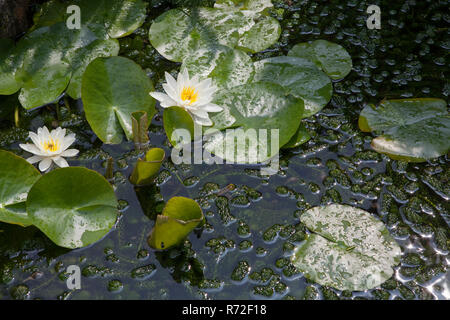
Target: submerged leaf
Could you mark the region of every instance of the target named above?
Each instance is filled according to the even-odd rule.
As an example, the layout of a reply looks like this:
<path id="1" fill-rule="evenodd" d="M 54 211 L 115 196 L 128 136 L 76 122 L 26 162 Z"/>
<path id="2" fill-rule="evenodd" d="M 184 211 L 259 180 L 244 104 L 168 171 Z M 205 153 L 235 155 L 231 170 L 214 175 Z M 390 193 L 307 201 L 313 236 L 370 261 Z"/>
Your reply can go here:
<path id="1" fill-rule="evenodd" d="M 294 265 L 310 280 L 325 286 L 330 286 L 340 290 L 360 291 L 375 288 L 390 278 L 395 271 L 391 268 L 400 262 L 401 250 L 386 228 L 383 223 L 364 210 L 344 205 L 333 204 L 325 207 L 315 207 L 302 214 L 300 219 L 313 234 L 308 237 L 306 241 L 298 246 L 296 251 L 292 258 Z"/>
<path id="2" fill-rule="evenodd" d="M 71 167 L 67 168 L 57 169 L 45 175 L 34 184 L 29 193 L 27 201 L 27 211 L 31 221 L 37 227 L 59 246 L 73 249 L 86 246 L 97 241 L 107 234 L 114 225 L 118 215 L 118 203 L 112 187 L 101 175 L 94 171 L 84 168 Z"/>
<path id="3" fill-rule="evenodd" d="M 163 211 L 162 215 L 158 215 L 156 221 L 155 225 L 148 240 L 150 246 L 156 249 L 167 249 L 178 244 L 194 229 L 202 222 L 204 221 L 202 210 L 195 200 L 183 197 L 172 197 L 167 203 Z"/>
<path id="4" fill-rule="evenodd" d="M 372 140 L 372 147 L 377 151 L 386 154 L 395 159 L 399 159 L 416 162 L 420 162 L 440 156 L 449 152 L 450 148 L 450 118 L 447 108 L 447 104 L 444 100 L 431 98 L 419 98 L 413 99 L 383 100 L 377 108 L 372 105 L 366 106 L 360 114 L 359 123 L 360 129 L 365 132 L 377 131 L 382 132 L 382 135 Z"/>
<path id="5" fill-rule="evenodd" d="M 41 176 L 38 170 L 36 169 L 24 159 L 4 150 L 0 150 L 0 221 L 25 226 L 31 225 L 31 222 L 27 214 L 25 202 L 29 191 L 33 185 Z"/>

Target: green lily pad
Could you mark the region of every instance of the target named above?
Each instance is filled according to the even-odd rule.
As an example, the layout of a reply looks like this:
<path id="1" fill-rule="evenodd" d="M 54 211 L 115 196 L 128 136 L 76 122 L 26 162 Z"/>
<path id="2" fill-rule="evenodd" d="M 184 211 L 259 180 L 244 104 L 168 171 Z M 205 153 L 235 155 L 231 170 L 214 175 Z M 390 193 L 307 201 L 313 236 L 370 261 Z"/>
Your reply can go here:
<path id="1" fill-rule="evenodd" d="M 81 77 L 87 65 L 97 57 L 104 57 L 117 55 L 119 50 L 118 42 L 109 38 L 118 38 L 128 35 L 140 26 L 146 18 L 146 3 L 140 0 L 130 0 L 96 1 L 80 0 L 71 2 L 70 5 L 78 5 L 81 10 L 81 29 L 69 30 L 65 22 L 69 16 L 66 11 L 69 4 L 54 0 L 45 4 L 34 18 L 35 24 L 29 33 L 27 34 L 0 59 L 0 94 L 5 95 L 13 94 L 21 88 L 19 100 L 24 108 L 31 109 L 54 102 L 67 90 L 68 94 L 75 99 L 80 98 Z"/>
<path id="2" fill-rule="evenodd" d="M 232 49 L 226 46 L 218 45 L 211 50 L 202 48 L 193 53 L 185 58 L 182 65 L 181 70 L 187 69 L 191 78 L 197 75 L 202 80 L 207 78 L 211 78 L 214 85 L 221 89 L 230 89 L 236 86 L 247 83 L 252 77 L 254 72 L 253 67 L 253 63 L 250 57 L 244 52 L 236 49 Z"/>
<path id="3" fill-rule="evenodd" d="M 282 87 L 276 84 L 260 82 L 238 86 L 228 91 L 224 91 L 218 95 L 214 102 L 224 108 L 224 110 L 211 116 L 215 129 L 238 128 L 242 130 L 228 131 L 232 134 L 219 132 L 210 136 L 205 146 L 208 151 L 228 161 L 234 161 L 238 163 L 261 163 L 273 157 L 279 152 L 279 148 L 289 142 L 298 129 L 300 120 L 303 116 L 303 100 L 285 95 Z M 278 148 L 272 148 L 272 134 L 271 129 L 279 129 Z M 258 136 L 258 142 L 250 144 L 252 131 Z M 260 129 L 265 130 L 268 138 L 264 139 L 260 133 Z"/>
<path id="4" fill-rule="evenodd" d="M 57 169 L 45 175 L 34 184 L 29 193 L 26 205 L 28 214 L 32 223 L 51 239 L 57 245 L 72 249 L 86 246 L 97 241 L 107 234 L 114 225 L 118 215 L 118 203 L 112 187 L 103 176 L 96 172 L 85 168 L 72 167 L 68 168 Z"/>
<path id="5" fill-rule="evenodd" d="M 373 217 L 370 213 L 360 209 L 344 205 L 334 204 L 324 207 L 315 207 L 302 214 L 300 219 L 312 233 L 306 241 L 298 246 L 295 253 L 292 257 L 293 264 L 310 280 L 325 286 L 330 286 L 340 290 L 360 291 L 375 288 L 390 278 L 394 273 L 392 267 L 400 263 L 401 250 L 382 222 Z"/>
<path id="6" fill-rule="evenodd" d="M 163 114 L 163 122 L 165 131 L 168 138 L 173 147 L 177 147 L 179 143 L 183 142 L 183 136 L 178 134 L 176 130 L 179 129 L 183 129 L 188 131 L 192 140 L 194 137 L 194 123 L 192 118 L 188 112 L 184 109 L 180 107 L 174 106 L 173 107 L 165 108 Z"/>
<path id="7" fill-rule="evenodd" d="M 310 116 L 320 111 L 330 100 L 332 95 L 333 89 L 331 82 L 328 76 L 318 69 L 314 63 L 305 59 L 293 57 L 280 56 L 259 61 L 254 63 L 255 73 L 253 81 L 262 81 L 276 83 L 283 86 L 285 92 L 303 100 L 305 108 L 304 117 Z"/>
<path id="8" fill-rule="evenodd" d="M 185 197 L 172 197 L 167 203 L 163 210 L 162 215 L 158 215 L 156 221 L 155 225 L 148 240 L 150 246 L 156 249 L 167 249 L 182 242 L 185 237 L 202 222 L 204 221 L 204 218 L 201 207 L 193 200 Z"/>
<path id="9" fill-rule="evenodd" d="M 0 221 L 25 226 L 31 225 L 31 222 L 27 214 L 25 205 L 28 193 L 32 186 L 41 176 L 38 170 L 36 169 L 24 159 L 4 150 L 0 150 Z"/>
<path id="10" fill-rule="evenodd" d="M 81 17 L 81 25 L 90 27 L 96 29 L 102 33 L 102 39 L 123 37 L 130 34 L 144 23 L 146 16 L 146 11 L 147 3 L 141 0 L 74 0 L 69 3 L 64 3 L 58 0 L 51 0 L 41 6 L 39 10 L 34 17 L 34 24 L 33 29 L 51 25 L 60 22 L 65 22 L 71 15 L 66 12 L 69 5 L 76 5 L 80 7 Z"/>
<path id="11" fill-rule="evenodd" d="M 257 13 L 262 12 L 268 8 L 274 7 L 271 0 L 217 0 L 214 5 L 215 8 L 226 10 L 238 10 L 249 11 L 253 13 Z"/>
<path id="12" fill-rule="evenodd" d="M 376 109 L 373 105 L 366 106 L 360 114 L 359 123 L 360 129 L 365 132 L 377 131 L 383 134 L 372 140 L 372 147 L 378 152 L 386 154 L 392 158 L 416 162 L 420 162 L 447 154 L 450 149 L 450 118 L 447 108 L 447 104 L 444 100 L 432 98 L 419 98 L 413 99 L 383 100 Z"/>
<path id="13" fill-rule="evenodd" d="M 138 159 L 136 165 L 130 178 L 130 182 L 134 184 L 139 186 L 148 184 L 152 183 L 154 178 L 158 173 L 164 159 L 165 155 L 164 149 L 156 148 L 151 148 L 146 154 L 144 159 Z"/>
<path id="14" fill-rule="evenodd" d="M 315 41 L 304 43 L 300 43 L 296 45 L 289 51 L 288 55 L 307 59 L 312 61 L 331 78 L 335 80 L 344 78 L 352 69 L 352 59 L 348 52 L 341 45 L 324 40 L 315 40 Z"/>
<path id="15" fill-rule="evenodd" d="M 301 123 L 300 125 L 296 132 L 289 141 L 289 142 L 282 146 L 283 149 L 294 148 L 310 140 L 311 137 L 305 126 Z"/>
<path id="16" fill-rule="evenodd" d="M 117 56 L 119 52 L 120 47 L 118 41 L 114 39 L 108 39 L 106 40 L 96 40 L 91 43 L 85 47 L 78 49 L 75 57 L 72 62 L 72 69 L 73 71 L 69 86 L 68 86 L 66 91 L 68 95 L 74 99 L 81 99 L 81 87 L 82 77 L 89 63 L 99 57 L 104 57 Z"/>
<path id="17" fill-rule="evenodd" d="M 104 143 L 111 144 L 117 144 L 121 142 L 123 137 L 123 131 L 129 141 L 133 136 L 131 113 L 139 111 L 146 112 L 150 121 L 155 113 L 155 100 L 148 94 L 153 90 L 153 86 L 150 80 L 140 66 L 135 63 L 131 60 L 121 57 L 111 57 L 109 58 L 98 58 L 91 62 L 83 75 L 82 82 L 82 99 L 87 120 L 95 133 Z"/>
<path id="18" fill-rule="evenodd" d="M 19 90 L 21 86 L 19 82 L 15 78 L 15 73 L 17 69 L 18 65 L 16 60 L 13 55 L 14 46 L 15 46 L 13 41 L 9 39 L 0 39 L 0 61 L 3 61 L 0 64 L 0 95 L 10 95 L 15 93 Z"/>
<path id="19" fill-rule="evenodd" d="M 150 27 L 149 38 L 151 43 L 161 55 L 170 60 L 180 62 L 185 58 L 201 48 L 212 51 L 216 45 L 225 45 L 233 48 L 237 46 L 244 50 L 255 52 L 265 49 L 274 44 L 279 38 L 281 28 L 277 20 L 260 14 L 254 15 L 247 15 L 240 11 L 234 11 L 203 7 L 189 10 L 172 9 L 159 16 Z"/>

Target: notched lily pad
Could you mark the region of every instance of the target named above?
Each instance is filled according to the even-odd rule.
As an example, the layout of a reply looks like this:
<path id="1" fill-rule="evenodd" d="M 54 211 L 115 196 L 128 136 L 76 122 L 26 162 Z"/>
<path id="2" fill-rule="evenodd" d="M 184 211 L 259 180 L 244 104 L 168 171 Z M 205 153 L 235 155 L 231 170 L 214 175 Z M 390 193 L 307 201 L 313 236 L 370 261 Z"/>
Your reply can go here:
<path id="1" fill-rule="evenodd" d="M 33 185 L 41 176 L 38 170 L 36 169 L 24 159 L 4 150 L 0 150 L 0 221 L 8 223 L 17 224 L 23 226 L 27 226 L 32 224 L 27 214 L 25 205 L 29 190 L 30 190 Z"/>
<path id="2" fill-rule="evenodd" d="M 315 40 L 315 41 L 304 43 L 300 43 L 296 45 L 289 51 L 288 55 L 307 59 L 313 62 L 331 78 L 335 80 L 344 78 L 352 70 L 352 59 L 348 52 L 341 45 L 324 40 Z"/>
<path id="3" fill-rule="evenodd" d="M 372 140 L 372 146 L 377 152 L 384 153 L 391 157 L 391 158 L 415 162 L 421 162 L 447 154 L 450 149 L 450 118 L 447 108 L 447 104 L 444 100 L 432 98 L 419 98 L 411 99 L 383 100 L 377 108 L 372 105 L 366 106 L 361 113 L 359 119 L 359 127 L 364 132 L 378 131 L 383 134 Z"/>
<path id="4" fill-rule="evenodd" d="M 140 66 L 131 60 L 121 57 L 112 57 L 110 58 L 97 58 L 87 67 L 82 79 L 82 98 L 87 120 L 93 130 L 104 143 L 113 144 L 117 144 L 121 142 L 123 137 L 123 131 L 129 141 L 133 138 L 131 113 L 141 111 L 146 112 L 150 121 L 155 113 L 155 100 L 148 94 L 153 90 L 153 86 L 150 80 Z"/>
<path id="5" fill-rule="evenodd" d="M 340 290 L 360 291 L 375 288 L 390 278 L 394 272 L 392 267 L 400 263 L 401 250 L 386 228 L 383 223 L 364 210 L 344 205 L 333 204 L 325 207 L 315 207 L 302 214 L 300 219 L 312 233 L 306 241 L 298 246 L 292 260 L 293 264 L 310 280 L 325 286 L 330 286 Z"/>
<path id="6" fill-rule="evenodd" d="M 156 249 L 167 249 L 178 244 L 194 229 L 205 220 L 201 208 L 194 200 L 183 197 L 172 197 L 167 203 L 163 211 L 162 215 L 158 215 L 156 221 L 155 225 L 151 232 L 150 236 L 148 240 L 150 246 Z"/>
<path id="7" fill-rule="evenodd" d="M 144 185 L 149 184 L 153 182 L 153 178 L 157 175 L 161 166 L 165 156 L 164 150 L 157 148 L 153 148 L 148 150 L 145 156 L 145 159 L 138 159 L 136 165 L 130 178 L 130 182 L 136 185 Z"/>
<path id="8" fill-rule="evenodd" d="M 28 214 L 32 223 L 51 239 L 57 245 L 72 249 L 86 246 L 97 241 L 107 234 L 114 225 L 118 215 L 118 202 L 112 187 L 103 176 L 96 172 L 85 168 L 72 167 L 68 168 L 57 169 L 45 175 L 34 184 L 29 193 L 26 205 Z"/>

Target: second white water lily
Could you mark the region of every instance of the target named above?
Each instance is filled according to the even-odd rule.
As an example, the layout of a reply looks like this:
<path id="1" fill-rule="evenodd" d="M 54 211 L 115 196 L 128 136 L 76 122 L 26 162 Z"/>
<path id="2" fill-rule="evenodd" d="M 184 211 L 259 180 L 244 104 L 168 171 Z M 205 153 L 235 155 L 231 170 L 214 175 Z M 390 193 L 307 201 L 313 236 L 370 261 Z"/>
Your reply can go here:
<path id="1" fill-rule="evenodd" d="M 75 134 L 66 135 L 66 130 L 59 127 L 50 132 L 45 126 L 38 129 L 37 133 L 31 132 L 29 134 L 33 144 L 20 144 L 20 148 L 35 155 L 27 159 L 28 162 L 32 164 L 39 162 L 39 168 L 41 172 L 48 170 L 53 162 L 60 167 L 68 167 L 68 164 L 64 157 L 73 157 L 77 155 L 79 151 L 75 149 L 68 149 L 69 146 L 72 145 L 75 140 Z"/>
<path id="2" fill-rule="evenodd" d="M 154 92 L 149 93 L 151 96 L 160 101 L 161 106 L 165 108 L 173 106 L 178 106 L 183 108 L 190 113 L 194 121 L 198 124 L 206 126 L 211 126 L 213 123 L 209 117 L 208 112 L 217 112 L 222 111 L 223 108 L 213 103 L 212 102 L 216 87 L 212 85 L 211 79 L 206 79 L 200 82 L 197 76 L 195 76 L 190 80 L 188 72 L 185 70 L 179 74 L 176 81 L 169 73 L 165 72 L 166 83 L 162 85 L 166 93 Z"/>

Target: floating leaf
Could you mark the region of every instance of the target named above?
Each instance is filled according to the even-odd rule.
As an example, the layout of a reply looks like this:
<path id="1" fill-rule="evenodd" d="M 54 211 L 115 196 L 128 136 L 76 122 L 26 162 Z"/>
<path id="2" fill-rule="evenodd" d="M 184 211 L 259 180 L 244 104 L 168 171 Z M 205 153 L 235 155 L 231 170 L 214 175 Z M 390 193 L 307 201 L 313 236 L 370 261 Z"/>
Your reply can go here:
<path id="1" fill-rule="evenodd" d="M 72 67 L 73 71 L 71 80 L 66 92 L 71 97 L 74 99 L 81 99 L 81 87 L 82 77 L 89 63 L 99 57 L 104 57 L 117 56 L 119 52 L 120 47 L 118 41 L 114 39 L 109 39 L 107 40 L 96 40 L 91 43 L 85 47 L 78 49 L 75 57 L 72 62 Z"/>
<path id="2" fill-rule="evenodd" d="M 285 92 L 303 100 L 305 106 L 304 117 L 311 116 L 319 111 L 330 101 L 333 90 L 330 79 L 321 71 L 317 68 L 313 62 L 305 59 L 293 57 L 280 56 L 259 61 L 254 63 L 255 73 L 253 81 L 262 81 L 276 83 L 284 87 Z"/>
<path id="3" fill-rule="evenodd" d="M 150 246 L 157 249 L 167 249 L 178 244 L 195 228 L 202 222 L 204 221 L 204 217 L 201 208 L 194 200 L 183 197 L 172 197 L 167 203 L 163 211 L 162 215 L 158 215 L 156 221 L 155 225 L 148 240 Z"/>
<path id="4" fill-rule="evenodd" d="M 27 211 L 32 223 L 51 239 L 57 245 L 72 249 L 86 246 L 97 241 L 107 234 L 114 225 L 118 215 L 118 203 L 112 187 L 101 175 L 94 171 L 84 168 L 72 167 L 68 168 L 57 169 L 45 175 L 34 184 L 29 193 L 27 201 Z"/>
<path id="5" fill-rule="evenodd" d="M 0 95 L 8 95 L 13 94 L 20 89 L 21 85 L 15 78 L 15 73 L 17 69 L 18 65 L 17 59 L 14 59 L 13 53 L 14 47 L 14 42 L 9 39 L 0 39 L 0 62 Z"/>
<path id="6" fill-rule="evenodd" d="M 146 154 L 145 159 L 138 159 L 136 165 L 130 178 L 131 183 L 135 185 L 144 185 L 152 183 L 154 178 L 158 173 L 164 159 L 165 155 L 164 149 L 156 148 L 151 148 Z"/>
<path id="7" fill-rule="evenodd" d="M 165 131 L 168 138 L 173 147 L 177 147 L 178 144 L 183 142 L 183 137 L 183 136 L 177 133 L 177 129 L 183 129 L 189 132 L 192 141 L 194 137 L 194 123 L 192 118 L 188 112 L 184 109 L 180 107 L 175 106 L 173 107 L 165 108 L 163 114 L 163 122 Z"/>
<path id="8" fill-rule="evenodd" d="M 325 40 L 316 40 L 311 42 L 297 44 L 289 51 L 288 55 L 308 59 L 312 61 L 320 68 L 331 78 L 337 80 L 345 77 L 352 69 L 352 60 L 349 54 L 342 46 Z"/>
<path id="9" fill-rule="evenodd" d="M 334 204 L 324 207 L 315 207 L 302 214 L 300 219 L 312 233 L 304 243 L 300 244 L 292 258 L 294 265 L 310 280 L 325 286 L 330 286 L 340 290 L 361 291 L 376 287 L 390 278 L 395 271 L 391 268 L 400 262 L 401 250 L 382 222 L 373 217 L 370 213 L 360 209 L 343 205 Z"/>
<path id="10" fill-rule="evenodd" d="M 359 123 L 360 129 L 365 132 L 378 131 L 383 134 L 372 141 L 372 146 L 376 151 L 386 154 L 395 159 L 401 159 L 409 161 L 419 162 L 441 156 L 449 152 L 450 148 L 450 118 L 447 109 L 447 104 L 444 100 L 432 98 L 419 98 L 413 99 L 383 100 L 377 108 L 372 105 L 366 106 L 360 114 Z"/>
<path id="11" fill-rule="evenodd" d="M 285 95 L 282 87 L 276 84 L 260 82 L 262 83 L 251 83 L 235 87 L 229 91 L 225 91 L 215 99 L 215 103 L 223 107 L 225 110 L 210 117 L 214 122 L 214 128 L 221 129 L 233 127 L 242 129 L 242 131 L 236 130 L 230 134 L 219 132 L 211 136 L 205 147 L 210 152 L 228 161 L 235 161 L 239 163 L 261 163 L 271 158 L 277 154 L 280 147 L 287 143 L 296 132 L 299 126 L 299 122 L 303 115 L 303 100 Z M 272 129 L 279 130 L 277 137 L 278 141 L 272 141 Z M 256 144 L 251 137 L 253 133 L 257 135 Z M 272 147 L 273 142 L 277 142 L 278 147 Z M 260 133 L 261 129 L 267 136 Z"/>
<path id="12" fill-rule="evenodd" d="M 128 139 L 133 139 L 131 113 L 141 111 L 146 112 L 150 121 L 155 112 L 155 101 L 148 93 L 154 90 L 151 82 L 140 66 L 127 58 L 119 57 L 113 57 L 109 58 L 98 58 L 89 64 L 83 76 L 82 83 L 82 98 L 87 120 L 95 133 L 104 143 L 117 144 L 122 141 L 123 131 Z"/>
<path id="13" fill-rule="evenodd" d="M 310 140 L 311 137 L 307 130 L 303 124 L 300 124 L 299 129 L 298 127 L 297 131 L 292 137 L 289 142 L 285 144 L 282 148 L 285 149 L 290 148 L 294 148 Z"/>
<path id="14" fill-rule="evenodd" d="M 211 78 L 215 86 L 222 89 L 230 89 L 233 87 L 247 83 L 252 77 L 254 72 L 252 60 L 246 53 L 236 49 L 232 49 L 226 46 L 218 45 L 210 50 L 209 49 L 201 48 L 185 58 L 182 65 L 181 70 L 187 69 L 191 78 L 197 75 L 202 80 L 207 78 Z"/>
<path id="15" fill-rule="evenodd" d="M 263 11 L 268 8 L 273 7 L 271 0 L 217 0 L 214 5 L 215 9 L 216 8 L 227 10 L 233 10 L 231 11 L 238 10 L 249 11 L 252 13 L 258 13 Z"/>
<path id="16" fill-rule="evenodd" d="M 184 58 L 190 55 L 201 48 L 208 50 L 214 50 L 214 47 L 220 44 L 228 46 L 232 48 L 239 46 L 240 48 L 254 52 L 266 49 L 277 41 L 279 37 L 281 28 L 279 24 L 275 19 L 261 15 L 246 15 L 240 11 L 233 11 L 214 8 L 196 8 L 191 10 L 172 9 L 159 16 L 154 22 L 150 28 L 149 37 L 151 43 L 158 51 L 161 55 L 170 60 L 178 62 L 182 62 Z"/>
<path id="17" fill-rule="evenodd" d="M 69 95 L 76 99 L 80 98 L 81 77 L 87 65 L 97 57 L 104 57 L 117 55 L 119 50 L 118 42 L 108 38 L 117 38 L 130 34 L 144 22 L 146 15 L 146 3 L 140 0 L 89 1 L 85 0 L 74 1 L 69 5 L 78 5 L 81 9 L 81 29 L 69 29 L 66 24 L 66 20 L 70 16 L 66 11 L 68 4 L 53 0 L 43 6 L 35 18 L 35 23 L 31 32 L 27 34 L 0 59 L 0 94 L 5 95 L 13 94 L 21 88 L 19 100 L 24 108 L 31 109 L 56 101 L 67 89 Z"/>
<path id="18" fill-rule="evenodd" d="M 65 22 L 72 14 L 67 12 L 68 5 L 76 5 L 80 8 L 81 16 L 81 25 L 91 27 L 101 31 L 103 39 L 110 38 L 118 38 L 126 36 L 130 34 L 144 23 L 146 16 L 146 8 L 147 4 L 141 0 L 72 0 L 69 4 L 56 0 L 51 0 L 41 6 L 40 10 L 34 16 L 34 24 L 33 29 L 54 24 L 60 22 Z"/>
<path id="19" fill-rule="evenodd" d="M 26 212 L 26 207 L 25 203 L 29 191 L 33 185 L 41 176 L 38 170 L 36 169 L 24 159 L 4 150 L 0 150 L 0 221 L 8 223 L 17 224 L 24 226 L 29 226 L 31 222 Z"/>

